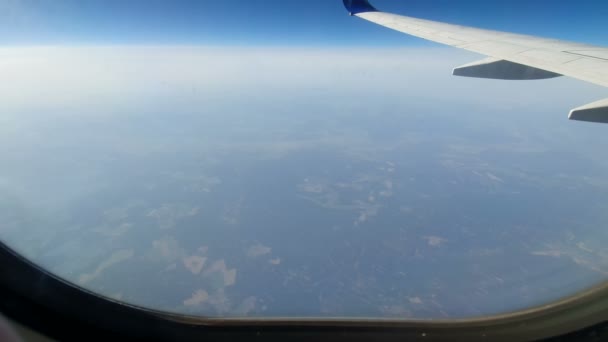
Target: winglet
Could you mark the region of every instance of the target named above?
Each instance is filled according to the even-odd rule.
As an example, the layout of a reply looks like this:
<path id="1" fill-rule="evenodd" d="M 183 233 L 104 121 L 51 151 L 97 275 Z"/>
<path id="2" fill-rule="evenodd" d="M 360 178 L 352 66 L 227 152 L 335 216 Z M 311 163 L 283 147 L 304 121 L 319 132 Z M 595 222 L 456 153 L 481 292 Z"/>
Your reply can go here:
<path id="1" fill-rule="evenodd" d="M 354 15 L 365 12 L 373 12 L 377 11 L 369 2 L 368 0 L 343 0 L 344 4 L 346 8 L 349 12 L 351 16 Z"/>

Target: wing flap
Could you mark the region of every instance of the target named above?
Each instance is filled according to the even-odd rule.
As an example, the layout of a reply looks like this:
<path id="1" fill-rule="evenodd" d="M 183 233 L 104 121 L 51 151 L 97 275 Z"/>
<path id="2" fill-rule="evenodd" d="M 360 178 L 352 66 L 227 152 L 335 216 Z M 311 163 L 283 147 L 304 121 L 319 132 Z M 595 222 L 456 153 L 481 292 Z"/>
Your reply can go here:
<path id="1" fill-rule="evenodd" d="M 521 64 L 511 62 L 490 57 L 482 60 L 458 67 L 453 70 L 453 75 L 459 76 L 481 78 L 508 80 L 534 80 L 552 78 L 562 76 L 558 74 L 544 70 L 535 68 Z"/>
<path id="2" fill-rule="evenodd" d="M 602 123 L 608 123 L 608 99 L 604 99 L 599 101 L 588 104 L 574 109 L 570 112 L 569 119 L 573 120 L 582 121 Z"/>
<path id="3" fill-rule="evenodd" d="M 572 51 L 565 51 L 568 53 L 584 57 L 596 58 L 597 59 L 608 61 L 608 51 L 596 50 L 587 51 L 583 50 L 574 50 Z"/>

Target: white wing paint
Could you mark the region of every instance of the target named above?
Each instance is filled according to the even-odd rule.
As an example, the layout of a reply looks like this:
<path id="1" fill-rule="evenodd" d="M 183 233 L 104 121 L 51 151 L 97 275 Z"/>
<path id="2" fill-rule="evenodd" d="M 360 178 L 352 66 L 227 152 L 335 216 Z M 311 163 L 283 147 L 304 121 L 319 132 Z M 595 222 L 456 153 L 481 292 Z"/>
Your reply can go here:
<path id="1" fill-rule="evenodd" d="M 366 0 L 342 0 L 350 14 L 380 25 L 417 37 L 489 56 L 489 58 L 455 68 L 453 74 L 459 76 L 513 80 L 526 80 L 552 78 L 564 75 L 599 85 L 608 87 L 608 48 L 518 34 L 474 28 L 415 18 L 378 11 Z M 571 111 L 569 118 L 575 120 L 608 123 L 608 99 L 582 106 Z"/>

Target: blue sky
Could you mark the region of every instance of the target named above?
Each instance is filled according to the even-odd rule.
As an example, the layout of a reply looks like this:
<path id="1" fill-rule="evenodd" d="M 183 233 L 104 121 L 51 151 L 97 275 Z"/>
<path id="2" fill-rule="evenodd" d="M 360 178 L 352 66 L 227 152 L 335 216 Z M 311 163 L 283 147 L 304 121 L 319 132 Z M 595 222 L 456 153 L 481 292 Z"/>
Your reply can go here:
<path id="1" fill-rule="evenodd" d="M 340 0 L 311 0 L 307 1 L 283 0 L 111 0 L 104 1 L 84 0 L 0 0 L 0 45 L 69 44 L 177 44 L 232 45 L 359 46 L 377 45 L 386 46 L 420 45 L 422 41 L 363 22 L 347 15 Z M 374 5 L 382 10 L 468 25 L 606 45 L 608 2 L 592 0 L 566 1 L 535 0 L 509 0 L 489 1 L 467 0 L 434 0 L 420 1 L 398 0 L 374 0 Z"/>

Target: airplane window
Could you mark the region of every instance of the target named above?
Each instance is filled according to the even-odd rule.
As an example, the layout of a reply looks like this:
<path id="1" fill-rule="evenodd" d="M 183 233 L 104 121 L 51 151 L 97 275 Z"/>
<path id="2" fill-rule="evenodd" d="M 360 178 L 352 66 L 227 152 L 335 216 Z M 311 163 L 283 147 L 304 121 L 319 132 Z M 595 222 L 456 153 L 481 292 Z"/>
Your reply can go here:
<path id="1" fill-rule="evenodd" d="M 608 279 L 608 149 L 607 125 L 567 120 L 567 110 L 607 97 L 603 87 L 566 77 L 532 81 L 509 81 L 451 76 L 452 68 L 484 58 L 478 54 L 423 42 L 348 16 L 340 1 L 268 1 L 262 8 L 256 1 L 218 1 L 4 3 L 0 57 L 0 241 L 43 268 L 77 286 L 114 300 L 167 312 L 214 318 L 317 318 L 431 320 L 464 319 L 500 315 L 545 305 L 595 287 Z M 529 31 L 511 21 L 479 22 L 471 14 L 453 17 L 453 4 L 440 2 L 448 16 L 442 18 L 432 3 L 378 1 L 376 6 L 403 13 L 479 26 L 572 39 L 567 33 L 538 31 L 531 14 L 520 14 Z M 593 40 L 604 19 L 597 19 L 598 25 L 583 27 Z M 577 6 L 559 5 L 561 16 Z M 463 1 L 463 8 L 474 8 L 473 2 Z"/>

